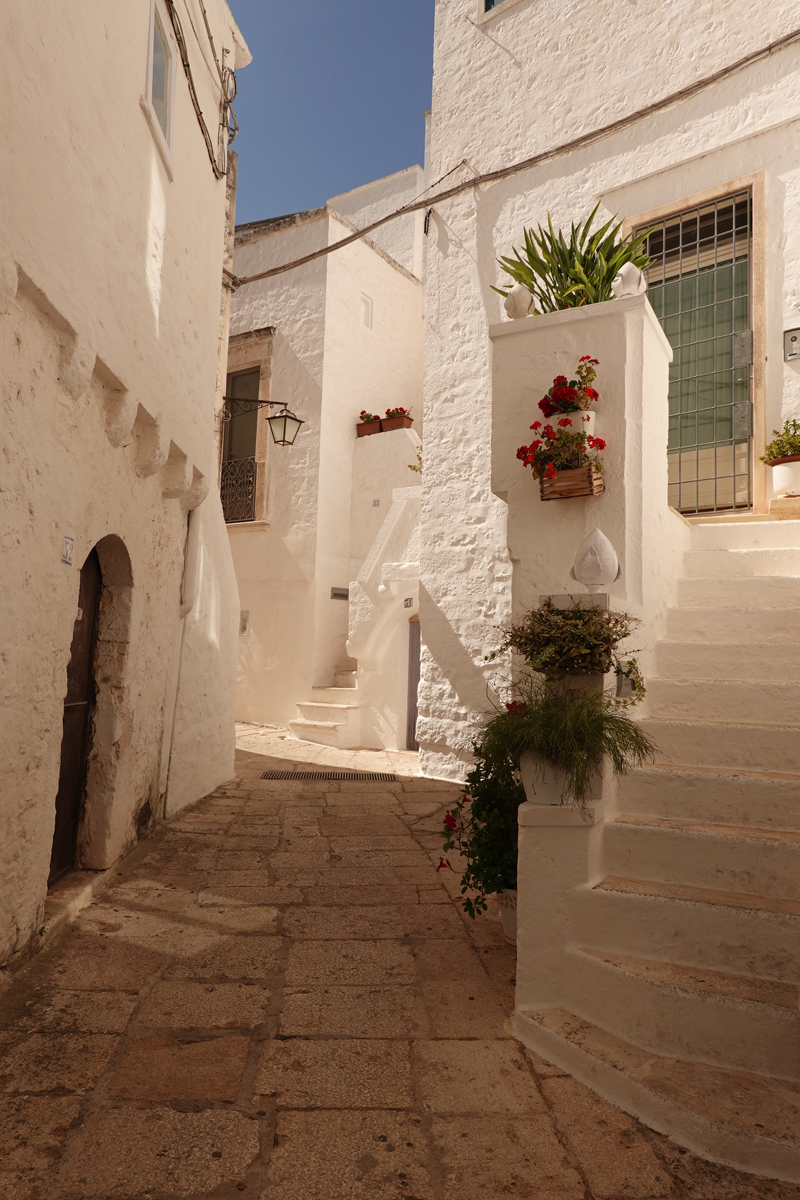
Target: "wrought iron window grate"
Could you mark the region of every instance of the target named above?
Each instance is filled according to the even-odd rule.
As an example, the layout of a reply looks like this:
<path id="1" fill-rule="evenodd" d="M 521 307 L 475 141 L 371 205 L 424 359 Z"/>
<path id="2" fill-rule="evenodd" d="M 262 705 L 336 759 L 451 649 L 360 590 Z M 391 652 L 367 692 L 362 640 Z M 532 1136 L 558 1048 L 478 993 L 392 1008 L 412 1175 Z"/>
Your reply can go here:
<path id="1" fill-rule="evenodd" d="M 255 519 L 255 500 L 257 469 L 255 458 L 228 459 L 222 463 L 220 483 L 220 491 L 225 523 L 231 523 L 251 521 Z"/>
<path id="2" fill-rule="evenodd" d="M 391 773 L 348 771 L 334 771 L 324 771 L 267 771 L 261 775 L 261 779 L 276 780 L 318 780 L 333 781 L 337 780 L 350 781 L 397 782 L 396 775 Z"/>
<path id="3" fill-rule="evenodd" d="M 647 273 L 649 299 L 673 348 L 674 358 L 670 367 L 669 405 L 668 476 L 669 504 L 687 514 L 751 507 L 751 372 L 750 267 L 752 232 L 752 205 L 749 190 L 668 216 L 653 227 L 646 245 L 652 261 Z"/>

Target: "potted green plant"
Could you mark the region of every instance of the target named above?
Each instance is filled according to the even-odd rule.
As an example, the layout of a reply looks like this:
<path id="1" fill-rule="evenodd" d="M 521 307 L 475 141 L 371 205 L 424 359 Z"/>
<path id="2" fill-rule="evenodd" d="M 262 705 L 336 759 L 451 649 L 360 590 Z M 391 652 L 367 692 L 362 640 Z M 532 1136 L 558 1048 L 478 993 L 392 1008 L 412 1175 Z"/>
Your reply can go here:
<path id="1" fill-rule="evenodd" d="M 524 285 L 533 297 L 532 313 L 544 313 L 606 301 L 612 298 L 612 284 L 623 266 L 628 263 L 643 271 L 650 261 L 644 249 L 649 230 L 631 239 L 621 237 L 622 222 L 613 217 L 592 234 L 591 226 L 599 208 L 598 203 L 584 223 L 572 223 L 568 241 L 561 231 L 555 233 L 549 213 L 546 227 L 524 229 L 524 250 L 513 249 L 513 257 L 501 257 L 497 262 L 515 283 Z M 493 289 L 505 298 L 512 289 L 508 287 Z"/>
<path id="2" fill-rule="evenodd" d="M 377 416 L 363 409 L 359 415 L 359 421 L 356 426 L 357 433 L 357 437 L 362 437 L 381 432 L 381 419 Z"/>
<path id="3" fill-rule="evenodd" d="M 410 414 L 410 411 L 400 407 L 387 408 L 385 416 L 381 420 L 382 427 L 383 431 L 393 430 L 403 428 L 410 428 L 413 423 L 413 419 Z"/>
<path id="4" fill-rule="evenodd" d="M 520 620 L 505 631 L 500 648 L 485 657 L 489 662 L 510 649 L 521 655 L 530 668 L 552 679 L 577 676 L 602 677 L 613 669 L 618 677 L 622 674 L 635 680 L 634 692 L 637 701 L 644 697 L 644 685 L 634 658 L 628 657 L 624 663 L 617 651 L 620 644 L 631 636 L 638 622 L 625 612 L 614 612 L 594 604 L 587 604 L 588 597 L 577 597 L 567 607 L 556 607 L 550 598 L 525 614 Z"/>
<path id="5" fill-rule="evenodd" d="M 591 690 L 572 687 L 563 679 L 543 679 L 525 670 L 514 685 L 514 700 L 487 723 L 483 733 L 484 750 L 490 760 L 508 757 L 520 764 L 520 776 L 528 800 L 540 804 L 572 804 L 584 811 L 597 792 L 604 759 L 608 760 L 615 775 L 620 775 L 652 758 L 656 749 L 655 744 L 628 715 L 612 689 Z"/>
<path id="6" fill-rule="evenodd" d="M 772 482 L 776 496 L 800 496 L 800 422 L 795 419 L 787 419 L 781 431 L 773 430 L 773 440 L 766 445 L 761 461 L 772 467 Z"/>

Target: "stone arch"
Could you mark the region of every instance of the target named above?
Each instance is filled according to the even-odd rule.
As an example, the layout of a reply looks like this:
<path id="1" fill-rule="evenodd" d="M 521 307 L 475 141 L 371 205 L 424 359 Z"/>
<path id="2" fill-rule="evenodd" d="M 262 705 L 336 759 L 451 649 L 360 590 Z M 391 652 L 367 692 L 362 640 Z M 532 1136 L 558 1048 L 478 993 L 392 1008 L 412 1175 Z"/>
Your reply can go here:
<path id="1" fill-rule="evenodd" d="M 130 636 L 133 575 L 130 557 L 122 539 L 112 533 L 104 537 L 94 546 L 100 562 L 102 582 L 94 665 L 95 700 L 90 737 L 90 749 L 87 760 L 84 805 L 78 838 L 77 866 L 92 869 L 105 869 L 117 858 L 122 848 L 119 835 L 120 825 L 129 823 L 129 815 L 119 811 L 121 769 L 131 742 L 132 722 L 127 665 Z"/>

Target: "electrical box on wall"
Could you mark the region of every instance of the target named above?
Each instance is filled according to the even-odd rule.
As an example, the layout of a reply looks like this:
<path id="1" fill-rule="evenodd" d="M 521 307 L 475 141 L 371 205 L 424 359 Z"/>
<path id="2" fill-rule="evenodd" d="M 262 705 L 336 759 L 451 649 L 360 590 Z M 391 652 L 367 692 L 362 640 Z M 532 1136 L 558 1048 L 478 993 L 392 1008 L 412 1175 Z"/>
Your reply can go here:
<path id="1" fill-rule="evenodd" d="M 791 329 L 784 332 L 784 361 L 790 361 L 800 359 L 800 329 Z"/>

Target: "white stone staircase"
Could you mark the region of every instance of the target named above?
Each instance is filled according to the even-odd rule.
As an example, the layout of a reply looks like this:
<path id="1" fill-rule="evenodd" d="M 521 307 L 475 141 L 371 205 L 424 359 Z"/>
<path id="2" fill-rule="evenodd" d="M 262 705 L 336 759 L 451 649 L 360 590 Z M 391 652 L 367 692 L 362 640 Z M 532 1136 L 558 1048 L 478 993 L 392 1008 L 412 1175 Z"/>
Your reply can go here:
<path id="1" fill-rule="evenodd" d="M 313 686 L 311 690 L 314 694 L 310 701 L 297 703 L 299 718 L 288 723 L 290 728 L 297 739 L 340 748 L 352 748 L 360 745 L 359 701 L 357 691 L 357 670 L 345 666 L 335 671 L 333 686 Z"/>
<path id="2" fill-rule="evenodd" d="M 514 1024 L 521 1039 L 626 1109 L 699 1152 L 743 1169 L 789 1180 L 800 1181 L 800 521 L 752 521 L 694 525 L 678 594 L 679 606 L 668 611 L 666 639 L 656 647 L 656 677 L 648 681 L 650 715 L 642 723 L 661 748 L 654 764 L 631 773 L 620 785 L 618 813 L 602 827 L 601 853 L 587 883 L 568 892 L 571 939 L 564 952 L 558 1003 L 518 1008 Z"/>

